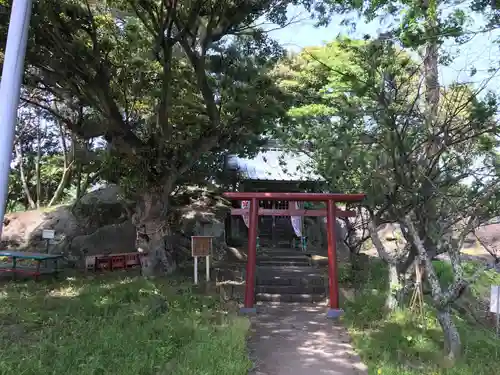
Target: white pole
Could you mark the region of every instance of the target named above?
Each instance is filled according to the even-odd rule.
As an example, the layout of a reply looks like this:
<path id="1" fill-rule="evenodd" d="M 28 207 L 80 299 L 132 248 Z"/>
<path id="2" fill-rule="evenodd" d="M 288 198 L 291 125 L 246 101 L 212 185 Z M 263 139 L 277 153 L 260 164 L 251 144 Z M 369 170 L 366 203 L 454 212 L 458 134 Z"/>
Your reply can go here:
<path id="1" fill-rule="evenodd" d="M 497 296 L 496 303 L 496 336 L 499 337 L 500 331 L 500 288 L 497 287 L 497 293 L 496 298 Z"/>
<path id="2" fill-rule="evenodd" d="M 194 258 L 194 284 L 197 285 L 198 283 L 198 258 L 196 255 Z"/>
<path id="3" fill-rule="evenodd" d="M 3 220 L 8 192 L 8 186 L 10 167 L 17 115 L 17 110 L 19 102 L 21 84 L 24 71 L 24 62 L 32 4 L 32 0 L 14 0 L 12 7 L 10 19 L 2 73 L 0 84 L 0 133 L 3 133 L 0 137 L 0 219 Z M 2 224 L 0 224 L 0 237 L 2 230 Z"/>
<path id="4" fill-rule="evenodd" d="M 206 259 L 206 281 L 209 282 L 210 280 L 210 260 L 209 262 L 210 256 L 207 256 Z"/>

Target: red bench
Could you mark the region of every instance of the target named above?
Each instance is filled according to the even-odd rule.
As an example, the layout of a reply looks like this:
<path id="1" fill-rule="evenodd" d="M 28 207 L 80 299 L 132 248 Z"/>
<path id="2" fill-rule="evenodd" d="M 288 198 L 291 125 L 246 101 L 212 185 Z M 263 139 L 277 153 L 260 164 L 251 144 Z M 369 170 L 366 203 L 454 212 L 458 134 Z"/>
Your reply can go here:
<path id="1" fill-rule="evenodd" d="M 91 271 L 98 271 L 107 270 L 111 271 L 121 269 L 125 269 L 129 268 L 140 267 L 141 263 L 141 257 L 145 253 L 132 252 L 134 253 L 122 253 L 102 255 L 94 255 L 86 257 L 86 270 Z"/>

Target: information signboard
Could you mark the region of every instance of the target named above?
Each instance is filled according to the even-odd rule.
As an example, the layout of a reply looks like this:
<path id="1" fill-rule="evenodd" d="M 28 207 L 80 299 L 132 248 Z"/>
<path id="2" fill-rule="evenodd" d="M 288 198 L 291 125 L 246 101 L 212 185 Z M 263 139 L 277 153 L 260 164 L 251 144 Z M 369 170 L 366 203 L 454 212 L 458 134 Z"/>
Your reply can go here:
<path id="1" fill-rule="evenodd" d="M 55 231 L 53 230 L 45 230 L 45 228 L 42 232 L 42 238 L 45 239 L 54 239 L 55 237 Z"/>
<path id="2" fill-rule="evenodd" d="M 210 236 L 193 236 L 191 237 L 192 241 L 192 256 L 195 257 L 206 257 L 211 255 L 212 245 L 212 237 Z"/>
<path id="3" fill-rule="evenodd" d="M 198 257 L 205 257 L 206 261 L 206 277 L 207 283 L 210 279 L 210 256 L 212 252 L 212 246 L 213 236 L 192 236 L 191 239 L 192 256 L 194 257 L 194 283 L 198 285 Z"/>

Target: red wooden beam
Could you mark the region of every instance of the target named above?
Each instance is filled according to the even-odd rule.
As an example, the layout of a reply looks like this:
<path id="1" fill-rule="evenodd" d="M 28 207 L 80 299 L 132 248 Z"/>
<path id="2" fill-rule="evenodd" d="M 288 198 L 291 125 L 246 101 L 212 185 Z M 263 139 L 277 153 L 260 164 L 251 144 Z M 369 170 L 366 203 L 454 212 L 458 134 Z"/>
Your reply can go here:
<path id="1" fill-rule="evenodd" d="M 343 313 L 339 306 L 339 289 L 338 280 L 337 263 L 336 240 L 336 208 L 334 202 L 330 200 L 327 203 L 327 231 L 328 253 L 328 263 L 329 285 L 329 310 L 326 317 L 333 318 L 337 318 Z"/>
<path id="2" fill-rule="evenodd" d="M 323 209 L 315 209 L 311 210 L 301 209 L 298 210 L 294 209 L 267 209 L 259 208 L 258 215 L 261 216 L 292 216 L 327 217 L 327 210 Z M 353 211 L 349 211 L 341 210 L 337 208 L 336 211 L 336 217 L 355 217 L 356 213 Z M 249 209 L 233 208 L 231 211 L 231 215 L 240 215 L 249 214 Z"/>
<path id="3" fill-rule="evenodd" d="M 279 192 L 227 192 L 222 195 L 226 198 L 236 200 L 250 200 L 254 198 L 258 200 L 276 200 L 299 201 L 306 201 L 315 202 L 332 200 L 335 202 L 356 202 L 361 201 L 365 198 L 366 194 L 346 194 L 324 193 L 301 193 Z"/>

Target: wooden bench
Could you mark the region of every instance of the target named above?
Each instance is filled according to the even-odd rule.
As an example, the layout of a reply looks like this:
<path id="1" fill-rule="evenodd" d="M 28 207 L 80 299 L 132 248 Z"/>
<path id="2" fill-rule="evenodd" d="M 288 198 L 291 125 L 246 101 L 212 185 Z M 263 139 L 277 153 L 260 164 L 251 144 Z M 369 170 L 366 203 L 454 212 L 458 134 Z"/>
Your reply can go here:
<path id="1" fill-rule="evenodd" d="M 134 252 L 129 253 L 101 254 L 98 255 L 86 256 L 85 261 L 85 267 L 87 271 L 94 271 L 107 270 L 109 271 L 129 268 L 140 267 L 141 263 L 141 257 L 145 253 Z"/>
<path id="2" fill-rule="evenodd" d="M 29 252 L 7 251 L 0 251 L 0 257 L 7 257 L 10 263 L 4 263 L 0 264 L 0 272 L 12 273 L 13 277 L 15 278 L 17 274 L 32 276 L 37 280 L 42 275 L 57 275 L 59 271 L 59 260 L 63 258 L 63 254 L 53 254 Z M 35 262 L 35 266 L 20 264 L 23 260 L 33 261 Z M 50 268 L 47 264 L 50 260 L 52 264 Z M 45 267 L 42 267 L 42 263 L 45 263 Z"/>

